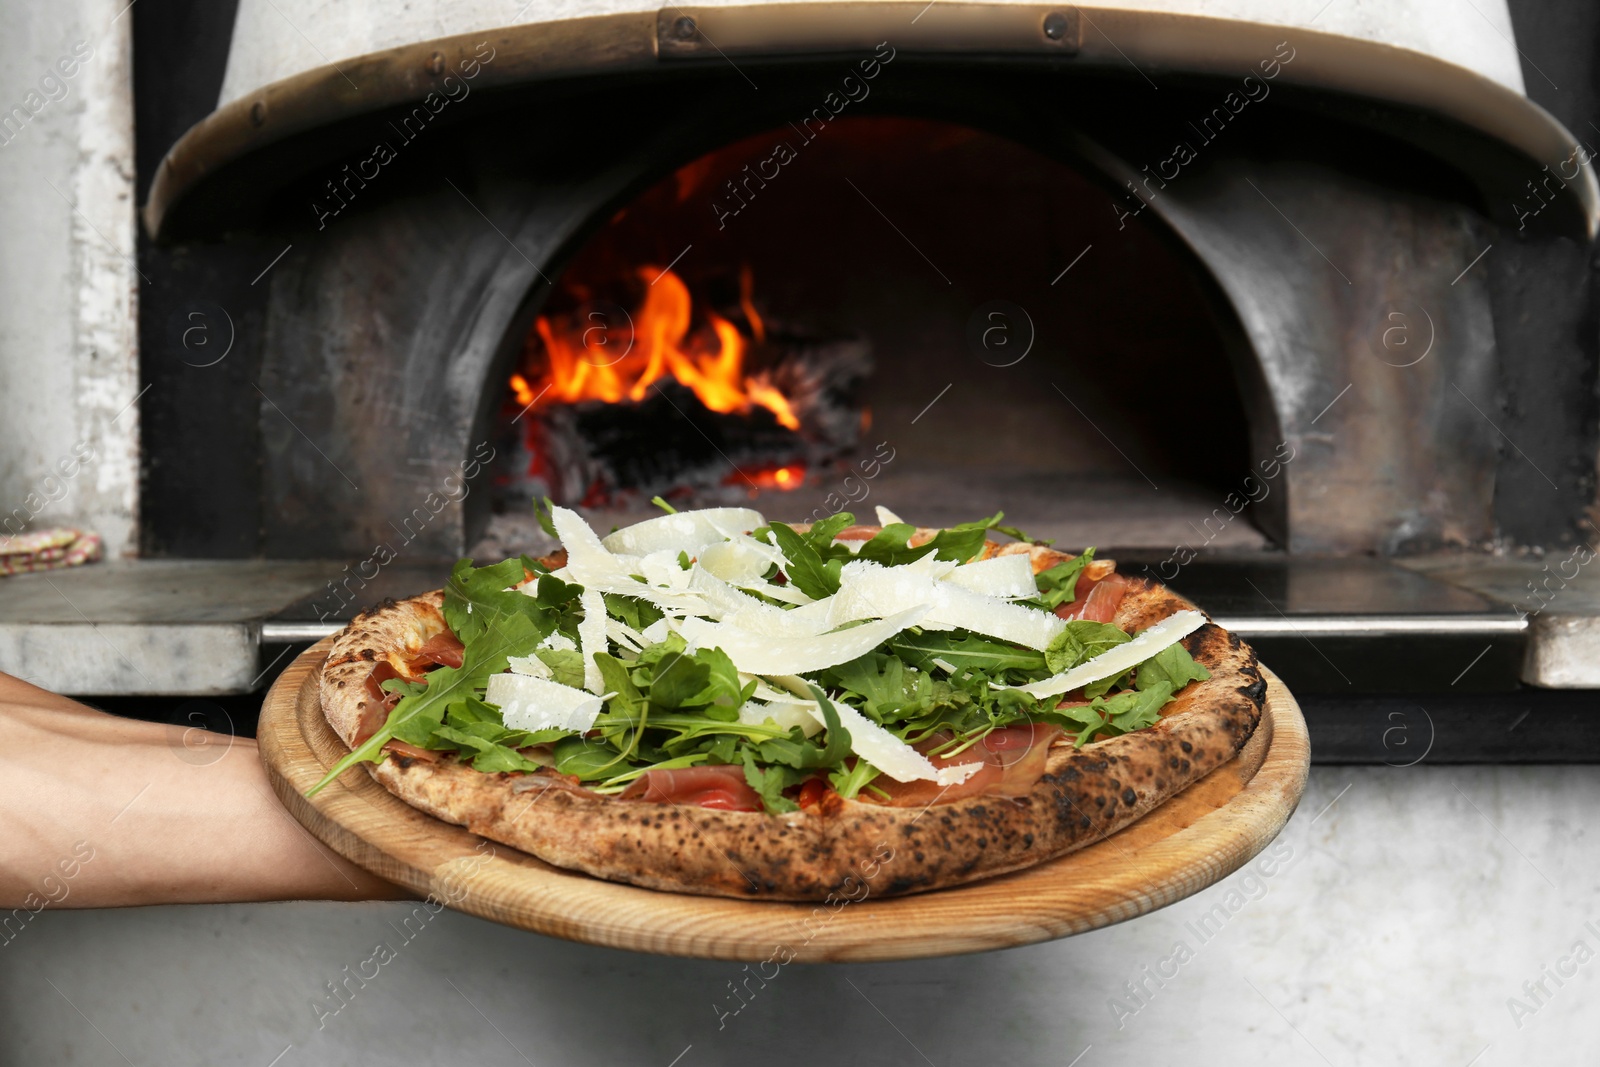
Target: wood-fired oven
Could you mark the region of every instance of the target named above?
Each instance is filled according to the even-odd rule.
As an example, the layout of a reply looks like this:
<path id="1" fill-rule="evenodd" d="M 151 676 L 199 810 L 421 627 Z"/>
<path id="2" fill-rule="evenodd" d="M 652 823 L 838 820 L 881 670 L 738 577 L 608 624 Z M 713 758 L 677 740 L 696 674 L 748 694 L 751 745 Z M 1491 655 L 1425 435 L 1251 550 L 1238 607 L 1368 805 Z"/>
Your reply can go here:
<path id="1" fill-rule="evenodd" d="M 1543 595 L 1527 560 L 1575 562 L 1591 535 L 1596 435 L 1590 245 L 1600 206 L 1588 145 L 1530 99 L 1510 39 L 1332 5 L 1292 22 L 1265 3 L 1231 19 L 1165 5 L 798 3 L 593 12 L 557 21 L 505 20 L 480 5 L 415 5 L 390 19 L 347 18 L 317 4 L 239 2 L 225 68 L 162 70 L 139 53 L 150 115 L 166 115 L 222 73 L 221 100 L 146 169 L 144 351 L 142 547 L 148 557 L 343 561 L 319 591 L 265 626 L 266 640 L 306 639 L 440 560 L 538 544 L 531 497 L 548 494 L 615 523 L 648 512 L 652 495 L 687 503 L 741 500 L 795 521 L 879 504 L 931 525 L 1005 511 L 1009 522 L 1173 582 L 1253 638 L 1298 690 L 1393 701 L 1398 693 L 1600 685 L 1579 651 L 1589 625 Z M 227 357 L 207 364 L 187 342 L 197 322 L 227 333 Z M 230 28 L 219 14 L 190 28 L 215 44 Z"/>

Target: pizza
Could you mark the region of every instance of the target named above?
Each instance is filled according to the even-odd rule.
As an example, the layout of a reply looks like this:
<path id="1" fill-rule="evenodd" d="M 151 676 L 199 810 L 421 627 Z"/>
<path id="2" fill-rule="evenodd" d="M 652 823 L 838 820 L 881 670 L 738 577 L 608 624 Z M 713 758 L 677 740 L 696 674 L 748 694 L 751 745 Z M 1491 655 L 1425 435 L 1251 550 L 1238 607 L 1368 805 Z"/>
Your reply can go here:
<path id="1" fill-rule="evenodd" d="M 848 512 L 810 525 L 784 525 L 742 507 L 672 512 L 600 537 L 575 511 L 551 506 L 540 515 L 561 550 L 480 567 L 459 561 L 444 589 L 380 606 L 355 618 L 333 644 L 320 679 L 326 721 L 351 750 L 311 793 L 359 765 L 407 804 L 560 867 L 652 889 L 750 899 L 814 900 L 849 891 L 870 868 L 878 896 L 938 890 L 1038 864 L 1106 838 L 1236 756 L 1260 724 L 1266 686 L 1253 650 L 1161 584 L 1117 573 L 1113 561 L 1059 551 L 991 518 L 944 529 L 917 528 L 880 507 L 877 525 L 858 525 Z"/>

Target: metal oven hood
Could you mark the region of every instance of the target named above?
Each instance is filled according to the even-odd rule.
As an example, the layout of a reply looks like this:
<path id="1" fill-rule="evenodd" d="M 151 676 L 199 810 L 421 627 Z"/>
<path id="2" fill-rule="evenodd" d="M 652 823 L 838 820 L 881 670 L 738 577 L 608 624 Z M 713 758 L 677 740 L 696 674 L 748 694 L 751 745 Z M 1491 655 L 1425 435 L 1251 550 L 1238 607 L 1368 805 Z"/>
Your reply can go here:
<path id="1" fill-rule="evenodd" d="M 912 57 L 1036 63 L 1157 81 L 1171 77 L 1244 77 L 1285 41 L 1296 53 L 1278 83 L 1339 100 L 1363 121 L 1390 125 L 1460 168 L 1485 190 L 1485 202 L 1512 221 L 1530 185 L 1561 207 L 1539 212 L 1538 227 L 1593 232 L 1600 221 L 1600 193 L 1586 147 L 1526 95 L 1504 0 L 1475 4 L 1480 19 L 1465 19 L 1449 0 L 1418 0 L 1372 7 L 1334 1 L 1291 17 L 1269 0 L 1238 2 L 1148 0 L 1080 7 L 1018 3 L 811 2 L 654 8 L 603 2 L 562 6 L 578 17 L 503 25 L 497 4 L 435 0 L 390 7 L 367 1 L 333 5 L 307 0 L 241 0 L 218 108 L 174 145 L 158 169 L 142 214 L 155 237 L 198 236 L 237 224 L 275 186 L 348 146 L 309 142 L 304 136 L 346 120 L 421 101 L 486 40 L 496 58 L 482 67 L 476 88 L 497 91 L 602 75 L 641 75 L 696 64 L 734 65 L 867 50 L 884 41 Z"/>

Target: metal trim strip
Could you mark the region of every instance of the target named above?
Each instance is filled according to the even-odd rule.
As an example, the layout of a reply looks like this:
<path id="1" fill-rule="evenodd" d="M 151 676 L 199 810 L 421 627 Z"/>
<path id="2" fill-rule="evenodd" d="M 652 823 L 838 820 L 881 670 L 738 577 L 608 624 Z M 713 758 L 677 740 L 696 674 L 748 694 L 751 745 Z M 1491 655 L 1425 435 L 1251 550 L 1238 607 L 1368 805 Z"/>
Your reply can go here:
<path id="1" fill-rule="evenodd" d="M 1300 636 L 1368 638 L 1390 636 L 1487 636 L 1520 635 L 1528 631 L 1528 622 L 1521 618 L 1496 615 L 1388 616 L 1220 616 L 1215 618 L 1216 624 L 1245 638 L 1273 636 Z M 261 641 L 265 644 L 285 644 L 319 640 L 342 629 L 342 622 L 319 622 L 269 621 L 261 625 Z"/>

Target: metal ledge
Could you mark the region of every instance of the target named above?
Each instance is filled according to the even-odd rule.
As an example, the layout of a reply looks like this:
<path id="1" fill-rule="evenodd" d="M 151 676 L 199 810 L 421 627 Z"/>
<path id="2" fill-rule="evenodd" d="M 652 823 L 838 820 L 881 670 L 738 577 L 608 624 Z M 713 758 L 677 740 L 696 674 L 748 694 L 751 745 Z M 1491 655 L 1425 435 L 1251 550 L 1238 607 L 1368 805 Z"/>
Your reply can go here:
<path id="1" fill-rule="evenodd" d="M 1366 676 L 1442 677 L 1441 687 L 1516 688 L 1518 674 L 1524 684 L 1550 688 L 1600 689 L 1600 575 L 1579 574 L 1555 590 L 1542 611 L 1529 611 L 1517 601 L 1530 580 L 1560 570 L 1558 566 L 1468 557 L 1408 561 L 1296 559 L 1263 554 L 1193 563 L 1174 579 L 1175 588 L 1211 610 L 1217 623 L 1256 643 L 1271 663 L 1287 665 L 1297 653 L 1336 692 L 1359 695 Z M 312 642 L 340 629 L 350 613 L 378 601 L 437 587 L 448 563 L 418 560 L 385 568 L 377 578 L 335 600 L 332 583 L 347 576 L 343 563 L 324 561 L 149 560 L 106 563 L 0 580 L 0 669 L 53 691 L 76 695 L 208 696 L 257 690 L 284 646 Z M 1140 573 L 1134 557 L 1124 557 L 1129 573 Z"/>

